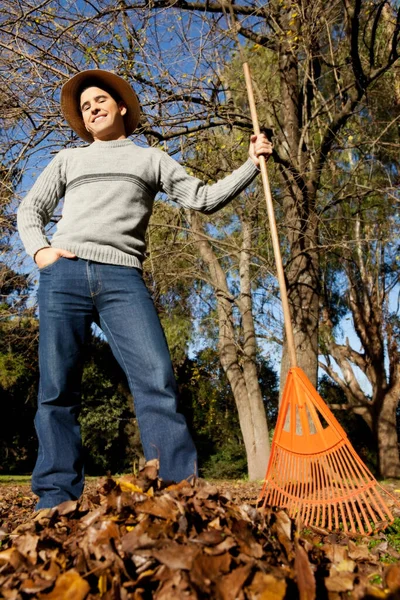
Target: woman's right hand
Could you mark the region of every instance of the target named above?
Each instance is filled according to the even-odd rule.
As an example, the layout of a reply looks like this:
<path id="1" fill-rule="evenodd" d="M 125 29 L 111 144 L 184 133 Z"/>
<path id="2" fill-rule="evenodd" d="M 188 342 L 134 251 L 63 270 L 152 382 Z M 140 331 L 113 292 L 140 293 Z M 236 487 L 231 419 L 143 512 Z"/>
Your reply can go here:
<path id="1" fill-rule="evenodd" d="M 76 258 L 76 255 L 66 250 L 56 248 L 50 247 L 45 247 L 36 252 L 34 259 L 39 269 L 43 268 L 57 261 L 60 257 L 71 258 Z"/>

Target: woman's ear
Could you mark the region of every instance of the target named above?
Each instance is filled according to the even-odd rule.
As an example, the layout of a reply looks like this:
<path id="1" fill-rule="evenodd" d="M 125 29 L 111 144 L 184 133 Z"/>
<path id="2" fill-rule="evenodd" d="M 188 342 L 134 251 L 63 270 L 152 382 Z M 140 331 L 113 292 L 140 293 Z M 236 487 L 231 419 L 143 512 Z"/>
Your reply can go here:
<path id="1" fill-rule="evenodd" d="M 124 102 L 119 102 L 118 106 L 120 111 L 121 116 L 124 116 L 127 112 L 127 108 Z"/>

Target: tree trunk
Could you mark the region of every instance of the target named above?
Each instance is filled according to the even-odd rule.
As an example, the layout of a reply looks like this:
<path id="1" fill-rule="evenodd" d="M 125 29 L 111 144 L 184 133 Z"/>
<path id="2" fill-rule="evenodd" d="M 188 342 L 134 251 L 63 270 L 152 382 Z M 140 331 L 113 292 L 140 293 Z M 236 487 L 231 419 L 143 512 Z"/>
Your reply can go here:
<path id="1" fill-rule="evenodd" d="M 317 239 L 318 235 L 316 219 L 309 215 L 304 221 L 297 212 L 298 203 L 291 198 L 287 198 L 284 204 L 286 216 L 286 223 L 289 230 L 290 255 L 287 260 L 285 272 L 295 347 L 296 351 L 297 364 L 305 373 L 315 388 L 317 384 L 318 360 L 318 329 L 319 299 L 321 291 L 319 277 L 319 259 L 317 251 Z M 286 342 L 284 342 L 281 369 L 281 395 L 286 381 L 290 364 L 286 349 Z"/>
<path id="2" fill-rule="evenodd" d="M 241 299 L 246 325 L 244 334 L 248 336 L 247 345 L 248 353 L 239 354 L 239 343 L 236 339 L 233 321 L 233 301 L 227 285 L 226 277 L 211 246 L 204 235 L 198 213 L 191 212 L 190 219 L 192 231 L 201 256 L 208 268 L 217 299 L 217 304 L 219 328 L 219 341 L 218 345 L 221 364 L 230 384 L 238 412 L 240 425 L 246 450 L 249 480 L 264 479 L 266 472 L 270 453 L 267 421 L 258 380 L 256 365 L 255 344 L 251 338 L 255 337 L 253 324 L 253 335 L 249 326 L 249 321 L 252 317 L 248 293 L 246 300 Z M 254 353 L 248 349 L 253 346 Z"/>
<path id="3" fill-rule="evenodd" d="M 314 209 L 316 194 L 315 184 L 312 180 L 313 175 L 307 172 L 307 165 L 309 158 L 303 148 L 301 133 L 302 122 L 305 118 L 299 86 L 298 60 L 293 52 L 289 41 L 282 41 L 279 52 L 280 79 L 282 98 L 282 111 L 281 122 L 283 123 L 284 143 L 291 168 L 282 165 L 280 173 L 284 191 L 283 198 L 284 225 L 290 253 L 287 259 L 285 272 L 297 360 L 297 364 L 303 370 L 315 387 L 317 383 L 318 357 L 318 318 L 320 287 L 319 282 L 318 229 L 318 219 Z M 281 371 L 281 395 L 290 366 L 284 344 Z M 285 14 L 284 23 L 289 19 L 289 14 Z"/>
<path id="4" fill-rule="evenodd" d="M 384 397 L 380 414 L 377 420 L 376 430 L 378 450 L 379 468 L 380 475 L 385 478 L 400 478 L 400 462 L 396 412 L 399 400 L 398 394 L 392 391 Z"/>

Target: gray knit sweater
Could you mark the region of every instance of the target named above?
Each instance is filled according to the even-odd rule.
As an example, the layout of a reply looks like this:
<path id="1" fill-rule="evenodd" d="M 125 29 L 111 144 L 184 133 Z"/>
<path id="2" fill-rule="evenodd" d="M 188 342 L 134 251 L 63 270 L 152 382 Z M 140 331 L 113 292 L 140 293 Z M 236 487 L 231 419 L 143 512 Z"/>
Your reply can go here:
<path id="1" fill-rule="evenodd" d="M 215 184 L 207 185 L 198 179 L 188 175 L 183 167 L 164 152 L 153 148 L 141 148 L 128 139 L 118 141 L 95 142 L 88 146 L 60 151 L 44 170 L 20 205 L 18 212 L 18 229 L 27 253 L 33 256 L 40 249 L 50 245 L 44 230 L 60 200 L 64 197 L 62 215 L 51 242 L 52 247 L 69 250 L 81 258 L 100 262 L 141 268 L 145 255 L 145 234 L 157 192 L 162 191 L 182 206 L 206 213 L 212 213 L 227 204 L 250 183 L 258 171 L 252 160 L 248 159 L 240 168 Z"/>

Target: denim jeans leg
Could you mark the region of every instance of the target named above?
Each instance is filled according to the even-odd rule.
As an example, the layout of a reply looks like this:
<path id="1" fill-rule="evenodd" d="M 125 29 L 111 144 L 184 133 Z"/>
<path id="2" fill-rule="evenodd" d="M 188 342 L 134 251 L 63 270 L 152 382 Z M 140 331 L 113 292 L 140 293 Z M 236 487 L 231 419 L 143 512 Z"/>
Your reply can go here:
<path id="1" fill-rule="evenodd" d="M 101 282 L 101 292 L 95 296 L 95 304 L 100 316 L 100 325 L 108 340 L 115 356 L 126 373 L 132 393 L 144 452 L 146 459 L 158 458 L 160 462 L 160 476 L 167 480 L 179 481 L 197 473 L 197 453 L 186 423 L 184 416 L 177 411 L 177 389 L 167 343 L 151 297 L 144 283 L 141 272 L 137 269 L 107 265 L 93 265 Z"/>
<path id="2" fill-rule="evenodd" d="M 35 425 L 39 442 L 38 458 L 32 476 L 32 489 L 39 497 L 37 508 L 49 508 L 67 500 L 79 498 L 82 492 L 84 480 L 80 431 L 78 420 L 80 405 L 80 389 L 82 369 L 81 358 L 81 350 L 88 336 L 93 315 L 93 305 L 85 278 L 85 261 L 66 259 L 62 258 L 41 270 L 38 295 L 39 309 L 39 360 L 40 378 L 38 402 L 38 408 L 35 419 Z"/>

